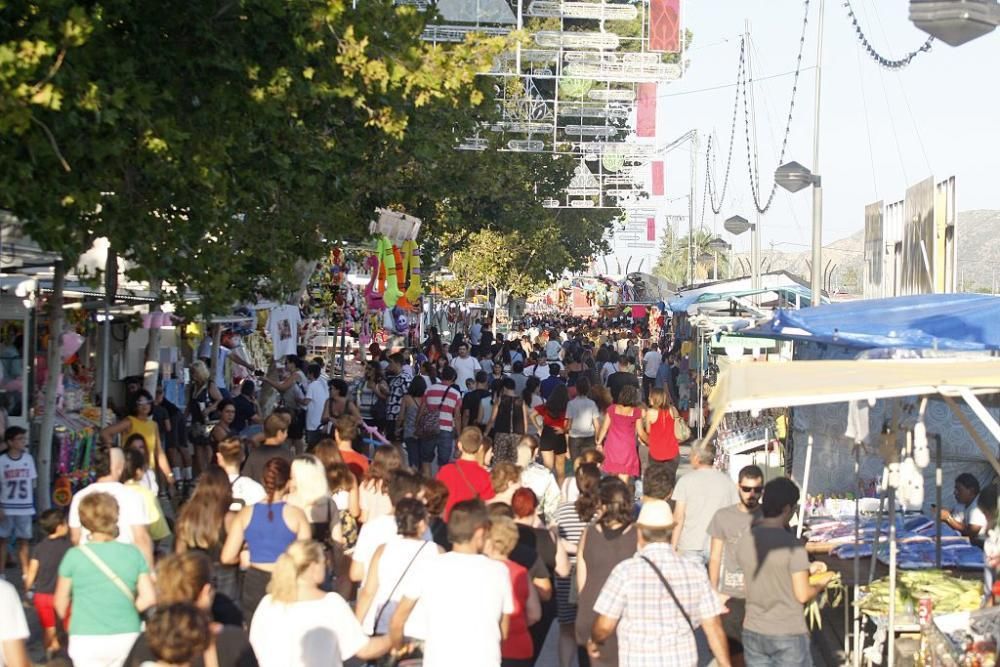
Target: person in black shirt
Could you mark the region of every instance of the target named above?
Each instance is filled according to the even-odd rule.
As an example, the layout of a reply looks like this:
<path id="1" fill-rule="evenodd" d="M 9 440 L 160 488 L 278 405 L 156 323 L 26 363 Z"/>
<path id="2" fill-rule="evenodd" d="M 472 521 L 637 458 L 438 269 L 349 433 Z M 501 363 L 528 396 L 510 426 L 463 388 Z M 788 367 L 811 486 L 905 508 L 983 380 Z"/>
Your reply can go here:
<path id="1" fill-rule="evenodd" d="M 231 425 L 231 429 L 236 433 L 242 433 L 250 424 L 259 424 L 261 421 L 259 408 L 255 397 L 256 389 L 256 384 L 252 379 L 246 379 L 241 385 L 240 394 L 233 400 L 236 410 L 236 416 Z"/>
<path id="2" fill-rule="evenodd" d="M 462 429 L 468 426 L 481 426 L 478 421 L 479 410 L 482 399 L 490 395 L 488 388 L 489 380 L 488 374 L 484 371 L 480 370 L 475 374 L 475 388 L 464 395 L 462 399 L 461 409 L 462 419 L 461 427 L 455 431 L 460 433 Z"/>
<path id="3" fill-rule="evenodd" d="M 54 606 L 54 594 L 58 577 L 59 564 L 67 551 L 73 546 L 69 536 L 69 530 L 64 513 L 58 509 L 49 509 L 41 513 L 38 523 L 47 536 L 34 547 L 25 578 L 25 590 L 34 589 L 33 603 L 37 612 L 43 631 L 44 643 L 47 655 L 51 657 L 60 649 L 59 634 L 56 625 L 58 621 Z"/>
<path id="4" fill-rule="evenodd" d="M 622 389 L 626 386 L 630 386 L 640 387 L 639 380 L 635 373 L 635 360 L 629 357 L 623 357 L 618 364 L 618 371 L 608 376 L 607 385 L 611 393 L 613 401 L 617 403 Z"/>
<path id="5" fill-rule="evenodd" d="M 177 603 L 189 603 L 210 614 L 212 621 L 222 625 L 222 629 L 213 635 L 213 642 L 203 655 L 198 655 L 190 664 L 194 667 L 203 667 L 210 662 L 204 658 L 214 652 L 218 667 L 257 667 L 257 660 L 246 633 L 242 627 L 242 616 L 232 602 L 220 594 L 215 593 L 211 580 L 212 566 L 211 559 L 202 552 L 193 550 L 163 558 L 157 567 L 157 605 L 161 607 Z M 156 660 L 150 648 L 148 637 L 143 632 L 137 639 L 124 664 L 128 667 L 140 667 L 147 662 Z"/>

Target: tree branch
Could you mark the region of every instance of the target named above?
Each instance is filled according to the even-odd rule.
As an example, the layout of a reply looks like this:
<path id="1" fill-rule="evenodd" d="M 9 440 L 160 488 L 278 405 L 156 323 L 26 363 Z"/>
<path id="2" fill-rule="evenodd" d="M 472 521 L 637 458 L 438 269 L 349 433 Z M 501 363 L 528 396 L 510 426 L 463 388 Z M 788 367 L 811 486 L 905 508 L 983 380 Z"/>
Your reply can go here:
<path id="1" fill-rule="evenodd" d="M 46 76 L 34 86 L 31 89 L 32 94 L 37 93 L 46 83 L 50 82 L 61 67 L 63 63 L 67 50 L 64 47 L 57 55 L 55 61 Z"/>
<path id="2" fill-rule="evenodd" d="M 72 170 L 69 164 L 60 151 L 57 141 L 52 133 L 45 123 L 39 120 L 32 114 L 30 118 L 31 121 L 41 127 L 48 138 L 51 146 L 61 164 L 61 165 L 66 172 L 71 172 Z"/>

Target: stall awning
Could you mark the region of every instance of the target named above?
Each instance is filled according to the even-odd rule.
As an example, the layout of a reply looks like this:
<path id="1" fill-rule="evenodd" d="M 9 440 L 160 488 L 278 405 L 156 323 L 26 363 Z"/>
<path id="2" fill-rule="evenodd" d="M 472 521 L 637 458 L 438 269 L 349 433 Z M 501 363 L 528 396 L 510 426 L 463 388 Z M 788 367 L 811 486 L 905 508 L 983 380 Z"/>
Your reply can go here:
<path id="1" fill-rule="evenodd" d="M 728 367 L 721 375 L 709 399 L 715 422 L 727 411 L 744 411 L 895 397 L 937 394 L 944 388 L 1000 391 L 1000 359 L 982 358 L 976 359 L 863 360 L 849 361 L 805 361 L 735 364 Z"/>
<path id="2" fill-rule="evenodd" d="M 779 310 L 772 319 L 756 328 L 743 331 L 746 335 L 810 341 L 862 348 L 888 347 L 971 351 L 1000 349 L 1000 297 L 974 294 L 938 294 L 909 296 L 848 302 L 798 310 Z"/>

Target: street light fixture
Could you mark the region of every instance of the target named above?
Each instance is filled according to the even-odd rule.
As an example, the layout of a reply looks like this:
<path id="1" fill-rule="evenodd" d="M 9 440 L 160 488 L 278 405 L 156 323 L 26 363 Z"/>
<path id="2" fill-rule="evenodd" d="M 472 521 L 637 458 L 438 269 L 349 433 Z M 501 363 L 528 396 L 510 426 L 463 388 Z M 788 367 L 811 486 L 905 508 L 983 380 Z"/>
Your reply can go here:
<path id="1" fill-rule="evenodd" d="M 992 32 L 1000 23 L 1000 5 L 994 0 L 911 0 L 909 15 L 911 21 L 919 29 L 952 46 L 958 46 Z"/>
<path id="2" fill-rule="evenodd" d="M 715 237 L 709 241 L 707 245 L 708 248 L 715 251 L 724 251 L 728 249 L 730 244 L 720 237 Z"/>
<path id="3" fill-rule="evenodd" d="M 751 245 L 751 289 L 755 290 L 760 289 L 760 282 L 759 271 L 760 267 L 759 254 L 759 233 L 758 226 L 750 222 L 741 216 L 736 215 L 727 219 L 723 225 L 726 231 L 738 236 L 749 230 L 752 232 Z"/>
<path id="4" fill-rule="evenodd" d="M 792 161 L 777 168 L 775 172 L 775 181 L 782 187 L 790 192 L 795 193 L 810 185 L 813 185 L 813 212 L 811 261 L 812 265 L 810 280 L 811 300 L 811 306 L 821 306 L 822 282 L 821 264 L 822 256 L 822 184 L 821 177 L 799 163 Z M 818 164 L 818 131 L 815 138 L 814 152 L 817 156 L 815 160 Z"/>

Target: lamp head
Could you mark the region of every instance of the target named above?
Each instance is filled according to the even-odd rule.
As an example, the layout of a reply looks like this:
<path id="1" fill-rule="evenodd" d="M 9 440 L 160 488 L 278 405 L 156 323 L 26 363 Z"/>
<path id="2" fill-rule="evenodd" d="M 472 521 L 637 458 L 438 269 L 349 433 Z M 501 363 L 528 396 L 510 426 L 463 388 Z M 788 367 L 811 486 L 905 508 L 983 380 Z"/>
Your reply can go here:
<path id="1" fill-rule="evenodd" d="M 724 223 L 724 228 L 729 232 L 735 235 L 739 235 L 750 229 L 751 225 L 748 220 L 739 215 L 735 215 L 727 219 Z"/>
<path id="2" fill-rule="evenodd" d="M 778 167 L 775 172 L 775 181 L 782 187 L 790 192 L 797 192 L 813 184 L 817 181 L 818 177 L 815 177 L 809 169 L 797 162 L 792 161 Z"/>
<path id="3" fill-rule="evenodd" d="M 992 32 L 1000 22 L 1000 7 L 995 0 L 911 0 L 909 17 L 917 28 L 952 46 L 958 46 Z"/>

